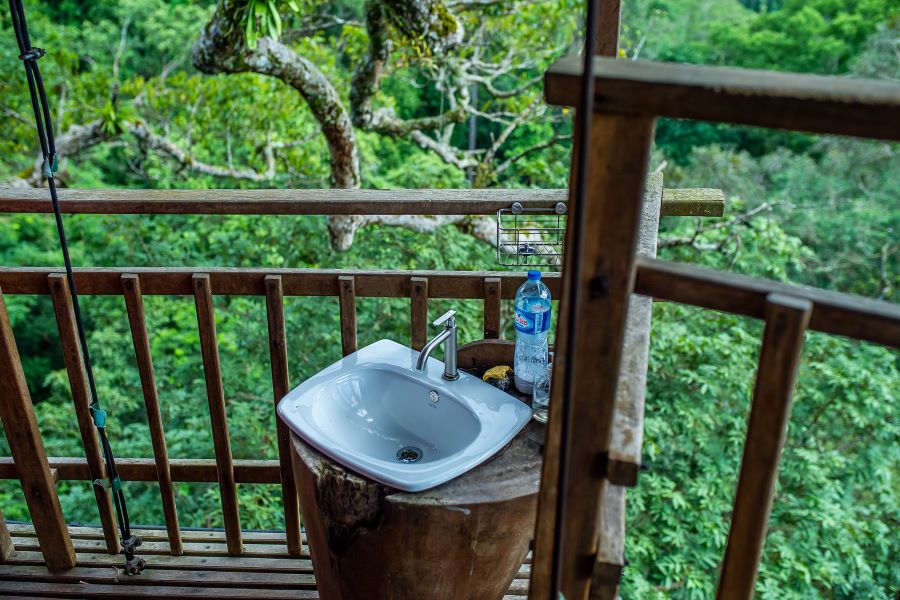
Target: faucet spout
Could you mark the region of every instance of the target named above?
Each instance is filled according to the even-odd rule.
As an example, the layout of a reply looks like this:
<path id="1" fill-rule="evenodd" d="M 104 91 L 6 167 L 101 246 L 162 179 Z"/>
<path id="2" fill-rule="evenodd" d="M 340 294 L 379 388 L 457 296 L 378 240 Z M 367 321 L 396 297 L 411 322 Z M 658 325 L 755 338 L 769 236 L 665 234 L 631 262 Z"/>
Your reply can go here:
<path id="1" fill-rule="evenodd" d="M 441 343 L 445 343 L 443 378 L 451 381 L 459 378 L 457 366 L 457 328 L 455 318 L 455 311 L 451 310 L 434 322 L 435 326 L 444 324 L 444 330 L 429 342 L 425 346 L 420 352 L 416 364 L 416 368 L 419 372 L 424 370 L 428 358 L 431 354 Z"/>

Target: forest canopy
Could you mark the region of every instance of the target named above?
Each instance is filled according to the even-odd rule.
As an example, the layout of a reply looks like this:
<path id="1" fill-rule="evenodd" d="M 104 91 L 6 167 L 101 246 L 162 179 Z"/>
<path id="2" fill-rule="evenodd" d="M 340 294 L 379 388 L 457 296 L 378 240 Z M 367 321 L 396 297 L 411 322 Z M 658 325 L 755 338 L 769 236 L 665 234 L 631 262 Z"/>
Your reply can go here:
<path id="1" fill-rule="evenodd" d="M 572 130 L 571 112 L 542 102 L 542 73 L 555 58 L 580 49 L 582 3 L 569 0 L 218 0 L 34 0 L 26 3 L 33 43 L 49 50 L 42 62 L 61 151 L 60 184 L 75 188 L 559 188 L 567 186 Z M 666 187 L 715 187 L 724 190 L 728 207 L 722 219 L 664 218 L 660 228 L 661 257 L 896 302 L 900 280 L 900 145 L 674 120 L 660 120 L 650 168 L 664 173 Z M 895 598 L 900 589 L 900 423 L 896 415 L 900 376 L 900 356 L 886 348 L 808 333 L 757 589 L 759 598 Z M 755 320 L 658 302 L 654 307 L 644 452 L 650 469 L 629 493 L 624 598 L 712 598 L 724 549 L 762 328 Z M 74 263 L 79 266 L 293 267 L 498 270 L 490 223 L 470 218 L 410 222 L 381 217 L 111 216 L 66 217 Z M 620 57 L 642 59 L 900 80 L 900 10 L 895 0 L 624 0 Z M 214 300 L 230 429 L 235 458 L 277 458 L 264 303 L 261 298 L 231 297 Z M 166 436 L 171 458 L 214 457 L 193 299 L 149 296 L 145 301 Z M 82 452 L 51 302 L 45 297 L 7 296 L 11 317 L 48 455 L 78 457 Z M 153 457 L 123 299 L 91 296 L 83 301 L 101 399 L 110 412 L 110 434 L 119 456 Z M 0 19 L 0 186 L 41 186 L 38 147 L 24 75 L 5 6 Z M 339 358 L 341 349 L 337 302 L 331 298 L 289 298 L 286 305 L 292 386 Z M 0 215 L 0 266 L 57 266 L 63 263 L 48 215 Z M 364 299 L 359 302 L 359 346 L 384 338 L 409 343 L 408 300 Z M 222 527 L 222 516 L 215 485 L 178 484 L 177 503 L 182 526 Z M 280 494 L 271 486 L 242 485 L 238 488 L 244 527 L 283 528 Z M 97 509 L 88 483 L 63 482 L 58 486 L 66 519 L 96 524 Z M 132 481 L 125 486 L 133 521 L 143 525 L 163 522 L 157 486 Z M 457 308 L 463 342 L 481 337 L 480 302 L 431 301 L 430 315 Z M 20 487 L 9 481 L 0 483 L 0 502 L 7 520 L 29 520 Z M 511 306 L 503 305 L 503 335 L 512 338 Z"/>

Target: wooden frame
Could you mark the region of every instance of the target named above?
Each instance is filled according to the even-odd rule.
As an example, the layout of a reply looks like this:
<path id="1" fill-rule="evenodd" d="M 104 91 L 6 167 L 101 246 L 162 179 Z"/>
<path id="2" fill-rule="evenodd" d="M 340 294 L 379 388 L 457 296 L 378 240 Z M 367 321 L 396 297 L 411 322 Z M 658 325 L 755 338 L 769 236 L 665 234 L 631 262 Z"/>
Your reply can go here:
<path id="1" fill-rule="evenodd" d="M 614 593 L 621 568 L 596 572 L 614 552 L 608 553 L 605 484 L 609 475 L 608 429 L 612 418 L 625 312 L 621 306 L 633 292 L 766 319 L 767 326 L 727 554 L 718 597 L 751 598 L 768 515 L 803 332 L 807 327 L 900 348 L 900 306 L 649 259 L 634 260 L 635 239 L 632 218 L 642 202 L 644 179 L 630 175 L 646 168 L 647 133 L 659 115 L 815 132 L 900 140 L 900 84 L 781 73 L 614 60 L 598 57 L 593 60 L 595 83 L 593 136 L 591 143 L 588 206 L 583 207 L 585 221 L 595 230 L 603 219 L 621 226 L 590 237 L 581 250 L 583 270 L 565 274 L 563 303 L 569 304 L 580 294 L 581 315 L 569 315 L 565 305 L 560 312 L 561 332 L 568 318 L 590 319 L 594 307 L 606 306 L 600 334 L 580 335 L 575 342 L 576 357 L 565 357 L 563 340 L 557 344 L 555 379 L 560 380 L 573 368 L 576 384 L 569 440 L 560 440 L 561 406 L 558 385 L 551 406 L 535 544 L 535 554 L 530 599 L 556 598 L 550 586 L 557 494 L 563 493 L 567 521 L 562 524 L 562 593 L 571 600 Z M 581 92 L 582 58 L 575 56 L 561 59 L 547 72 L 545 90 L 549 103 L 576 105 Z M 565 490 L 554 489 L 562 443 L 568 444 L 570 480 Z M 606 373 L 613 385 L 589 381 L 591 374 Z M 753 495 L 764 498 L 763 506 L 748 506 Z M 604 581 L 605 590 L 591 589 L 591 581 Z"/>

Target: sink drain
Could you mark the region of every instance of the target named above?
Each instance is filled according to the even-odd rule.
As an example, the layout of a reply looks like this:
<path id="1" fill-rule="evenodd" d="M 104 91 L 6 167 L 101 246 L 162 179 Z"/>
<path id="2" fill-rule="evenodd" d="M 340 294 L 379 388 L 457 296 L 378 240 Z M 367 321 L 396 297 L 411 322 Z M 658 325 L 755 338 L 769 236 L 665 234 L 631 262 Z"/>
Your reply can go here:
<path id="1" fill-rule="evenodd" d="M 418 447 L 406 446 L 397 451 L 397 458 L 400 462 L 407 463 L 411 463 L 416 462 L 422 458 L 422 452 Z"/>

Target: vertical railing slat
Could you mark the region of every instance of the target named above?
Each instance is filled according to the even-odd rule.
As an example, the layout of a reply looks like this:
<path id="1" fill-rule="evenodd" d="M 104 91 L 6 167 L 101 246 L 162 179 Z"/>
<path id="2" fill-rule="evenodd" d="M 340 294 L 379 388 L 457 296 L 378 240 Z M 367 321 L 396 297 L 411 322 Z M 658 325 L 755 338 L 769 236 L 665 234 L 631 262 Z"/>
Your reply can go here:
<path id="1" fill-rule="evenodd" d="M 411 336 L 411 347 L 416 350 L 421 350 L 424 346 L 427 340 L 428 304 L 428 279 L 424 277 L 410 277 L 410 314 Z"/>
<path id="2" fill-rule="evenodd" d="M 269 343 L 274 398 L 275 406 L 289 392 L 289 370 L 287 352 L 282 278 L 277 275 L 270 275 L 265 278 L 265 282 Z M 287 426 L 275 415 L 283 504 L 284 508 L 288 553 L 298 557 L 301 553 L 300 521 L 298 496 L 292 469 L 290 435 Z"/>
<path id="3" fill-rule="evenodd" d="M 344 357 L 357 351 L 357 318 L 355 296 L 355 281 L 353 276 L 338 276 L 338 282 L 340 309 L 340 322 L 341 328 L 342 350 Z"/>
<path id="4" fill-rule="evenodd" d="M 32 404 L 3 296 L 0 289 L 0 375 L 0 417 L 22 487 L 27 505 L 47 568 L 52 571 L 60 571 L 75 566 L 75 552 L 61 508 L 49 466 L 43 442 L 39 432 Z"/>
<path id="5" fill-rule="evenodd" d="M 228 551 L 232 555 L 242 555 L 242 538 L 232 455 L 227 422 L 226 408 L 222 381 L 210 280 L 209 274 L 193 274 L 192 279 L 198 320 L 198 324 L 212 430 L 219 486 Z"/>
<path id="6" fill-rule="evenodd" d="M 772 293 L 766 299 L 765 327 L 739 478 L 726 551 L 717 595 L 719 599 L 751 599 L 754 594 L 754 586 L 771 510 L 781 452 L 784 444 L 791 407 L 791 401 L 806 330 L 812 310 L 812 304 L 808 301 Z"/>
<path id="7" fill-rule="evenodd" d="M 179 556 L 183 554 L 183 548 L 175 501 L 174 488 L 171 475 L 151 354 L 139 276 L 134 274 L 123 274 L 121 280 L 132 337 L 138 371 L 141 383 L 156 467 L 162 505 L 171 555 Z"/>
<path id="8" fill-rule="evenodd" d="M 501 279 L 497 277 L 488 277 L 484 279 L 484 325 L 483 327 L 484 339 L 500 339 L 501 301 Z"/>
<path id="9" fill-rule="evenodd" d="M 77 329 L 70 290 L 65 275 L 61 273 L 54 273 L 47 276 L 57 322 L 64 359 L 70 384 L 72 398 L 88 467 L 97 504 L 107 550 L 111 554 L 116 554 L 121 551 L 116 518 L 110 493 L 103 485 L 97 483 L 106 480 L 106 471 L 100 448 L 98 435 L 90 411 L 90 398 L 89 385 Z"/>

